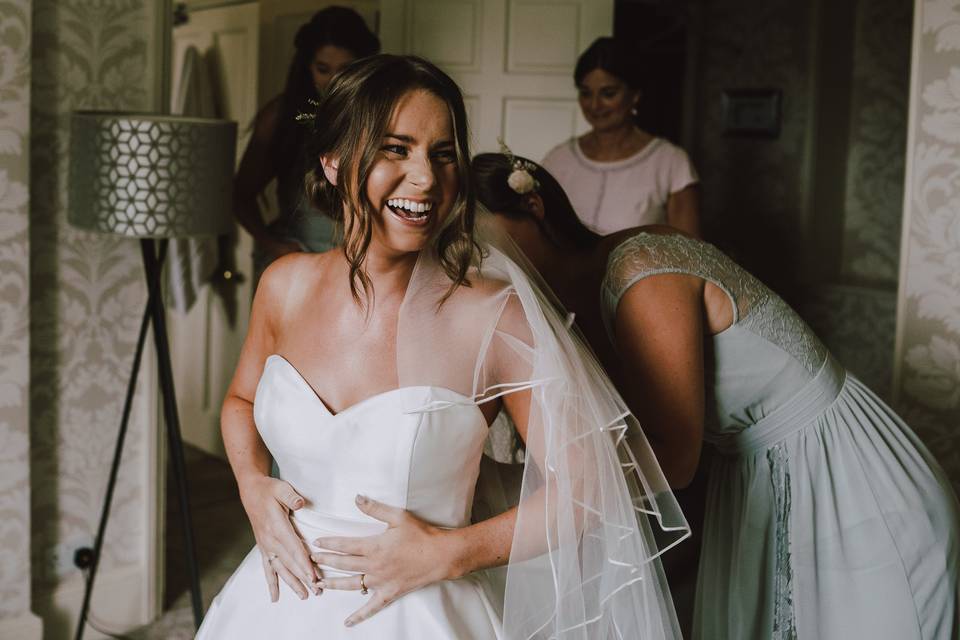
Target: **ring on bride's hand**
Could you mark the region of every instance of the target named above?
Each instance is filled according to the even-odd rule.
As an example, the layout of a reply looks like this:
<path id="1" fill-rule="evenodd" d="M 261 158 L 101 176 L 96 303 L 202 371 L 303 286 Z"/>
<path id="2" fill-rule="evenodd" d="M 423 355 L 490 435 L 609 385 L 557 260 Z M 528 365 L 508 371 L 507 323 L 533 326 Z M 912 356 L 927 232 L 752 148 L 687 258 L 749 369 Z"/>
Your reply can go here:
<path id="1" fill-rule="evenodd" d="M 363 596 L 368 594 L 368 590 L 365 584 L 365 574 L 360 574 L 360 592 Z"/>
<path id="2" fill-rule="evenodd" d="M 267 558 L 268 556 L 268 562 L 272 563 L 272 562 L 278 558 L 278 554 L 270 552 L 272 553 L 268 553 Z"/>

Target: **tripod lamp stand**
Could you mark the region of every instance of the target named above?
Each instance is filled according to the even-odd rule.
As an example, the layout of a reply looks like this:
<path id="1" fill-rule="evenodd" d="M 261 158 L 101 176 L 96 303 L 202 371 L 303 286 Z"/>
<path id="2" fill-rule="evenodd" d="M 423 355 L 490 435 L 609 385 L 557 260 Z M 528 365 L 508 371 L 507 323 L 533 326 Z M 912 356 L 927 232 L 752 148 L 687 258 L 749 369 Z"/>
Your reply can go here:
<path id="1" fill-rule="evenodd" d="M 115 234 L 140 240 L 148 297 L 142 319 L 106 491 L 75 638 L 81 640 L 85 628 L 126 433 L 148 327 L 152 324 L 165 426 L 181 514 L 195 626 L 199 627 L 203 610 L 188 498 L 189 494 L 162 295 L 161 274 L 169 238 L 224 234 L 232 228 L 231 192 L 236 144 L 236 123 L 220 120 L 131 113 L 86 111 L 73 113 L 71 121 L 69 209 L 68 220 L 72 226 L 88 231 Z"/>

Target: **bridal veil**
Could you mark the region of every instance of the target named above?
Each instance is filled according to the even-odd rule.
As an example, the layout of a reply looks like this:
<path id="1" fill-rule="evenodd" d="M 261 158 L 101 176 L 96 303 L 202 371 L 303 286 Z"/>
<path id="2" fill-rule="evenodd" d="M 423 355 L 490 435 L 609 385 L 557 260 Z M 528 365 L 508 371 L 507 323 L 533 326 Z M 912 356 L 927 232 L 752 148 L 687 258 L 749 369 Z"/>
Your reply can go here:
<path id="1" fill-rule="evenodd" d="M 514 466 L 484 462 L 478 498 L 496 512 L 517 504 L 519 510 L 509 562 L 503 570 L 491 572 L 491 580 L 501 579 L 505 638 L 652 639 L 680 637 L 670 596 L 657 556 L 688 536 L 690 531 L 640 427 L 555 298 L 511 242 L 478 220 L 483 259 L 470 273 L 471 286 L 450 291 L 450 280 L 433 256 L 424 250 L 411 277 L 398 322 L 397 347 L 399 386 L 438 386 L 453 390 L 464 402 L 483 403 L 506 394 L 529 390 L 531 395 L 524 450 Z M 443 401 L 420 407 L 416 411 L 443 411 L 457 402 Z"/>

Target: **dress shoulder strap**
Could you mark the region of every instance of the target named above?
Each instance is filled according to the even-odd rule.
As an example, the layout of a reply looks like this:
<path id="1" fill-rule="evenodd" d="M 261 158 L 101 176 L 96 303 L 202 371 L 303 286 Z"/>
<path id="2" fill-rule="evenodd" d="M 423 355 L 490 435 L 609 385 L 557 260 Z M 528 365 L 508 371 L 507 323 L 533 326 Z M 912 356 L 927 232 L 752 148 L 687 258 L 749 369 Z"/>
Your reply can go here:
<path id="1" fill-rule="evenodd" d="M 629 288 L 644 278 L 665 273 L 693 275 L 715 284 L 729 296 L 734 308 L 734 323 L 739 317 L 737 274 L 739 269 L 731 260 L 710 244 L 676 233 L 667 234 L 642 232 L 628 238 L 615 247 L 608 257 L 607 267 L 602 286 L 602 304 L 608 330 L 612 333 L 612 326 L 620 300 Z"/>

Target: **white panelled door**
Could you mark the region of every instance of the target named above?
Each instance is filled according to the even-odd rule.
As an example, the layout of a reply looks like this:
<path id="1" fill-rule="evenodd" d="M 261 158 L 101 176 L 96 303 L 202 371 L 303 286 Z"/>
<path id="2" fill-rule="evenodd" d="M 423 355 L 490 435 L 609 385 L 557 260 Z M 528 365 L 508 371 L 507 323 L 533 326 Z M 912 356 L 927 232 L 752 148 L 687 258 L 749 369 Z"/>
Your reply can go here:
<path id="1" fill-rule="evenodd" d="M 235 298 L 237 306 L 236 320 L 231 326 L 222 300 L 208 284 L 199 291 L 198 299 L 186 315 L 170 309 L 167 314 L 172 360 L 183 438 L 188 443 L 217 456 L 225 457 L 219 425 L 220 408 L 235 367 L 246 331 L 252 290 L 252 243 L 248 234 L 239 232 L 233 263 L 246 280 L 236 285 Z M 206 76 L 212 86 L 218 117 L 238 121 L 237 160 L 241 157 L 250 133 L 250 125 L 256 112 L 259 35 L 259 13 L 256 1 L 221 7 L 190 11 L 188 22 L 173 29 L 171 97 L 178 97 L 185 50 L 191 46 L 196 47 L 206 68 Z"/>
<path id="2" fill-rule="evenodd" d="M 539 161 L 551 147 L 573 135 L 585 132 L 588 128 L 579 110 L 572 76 L 577 56 L 597 37 L 611 34 L 613 27 L 613 0 L 381 0 L 381 37 L 386 52 L 417 54 L 431 60 L 451 75 L 463 89 L 472 131 L 473 152 L 498 151 L 497 137 L 502 137 L 515 153 Z"/>

